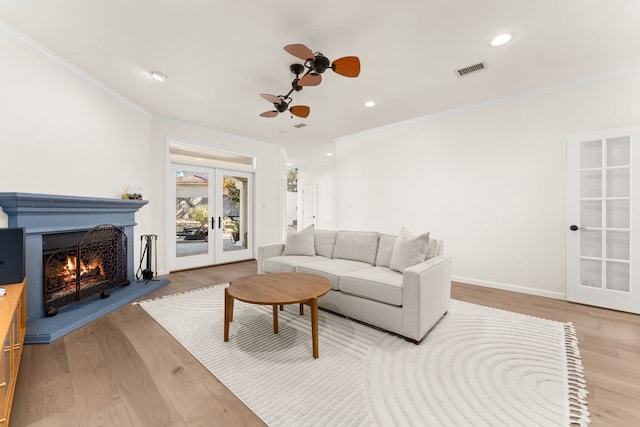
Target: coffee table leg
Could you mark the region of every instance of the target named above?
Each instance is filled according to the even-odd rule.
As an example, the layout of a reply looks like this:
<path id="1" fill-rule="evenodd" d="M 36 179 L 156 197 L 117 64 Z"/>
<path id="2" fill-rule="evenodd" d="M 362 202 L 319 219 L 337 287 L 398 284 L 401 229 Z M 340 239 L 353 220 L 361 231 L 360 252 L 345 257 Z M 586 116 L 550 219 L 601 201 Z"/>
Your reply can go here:
<path id="1" fill-rule="evenodd" d="M 311 312 L 312 334 L 313 352 L 313 356 L 316 360 L 319 356 L 318 331 L 318 298 L 314 298 L 310 300 Z"/>
<path id="2" fill-rule="evenodd" d="M 228 342 L 229 338 L 229 324 L 232 319 L 233 307 L 233 297 L 229 296 L 228 292 L 228 288 L 225 288 L 225 306 L 224 315 L 225 319 L 224 328 L 224 342 Z"/>
<path id="3" fill-rule="evenodd" d="M 273 305 L 273 322 L 274 322 L 273 326 L 274 330 L 274 334 L 278 334 L 278 305 Z"/>

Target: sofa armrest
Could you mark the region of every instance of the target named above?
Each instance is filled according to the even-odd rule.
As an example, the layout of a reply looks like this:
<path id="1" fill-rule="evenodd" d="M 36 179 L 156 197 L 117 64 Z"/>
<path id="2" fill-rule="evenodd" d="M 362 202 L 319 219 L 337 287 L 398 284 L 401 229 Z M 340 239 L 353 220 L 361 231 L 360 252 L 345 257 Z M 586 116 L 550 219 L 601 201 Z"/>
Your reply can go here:
<path id="1" fill-rule="evenodd" d="M 451 290 L 451 269 L 452 259 L 450 255 L 440 255 L 403 270 L 403 312 L 402 327 L 406 337 L 420 341 L 435 324 L 449 309 Z"/>
<path id="2" fill-rule="evenodd" d="M 277 243 L 275 244 L 264 245 L 258 247 L 257 270 L 258 275 L 263 273 L 262 262 L 266 259 L 277 256 L 281 256 L 284 250 L 284 243 Z"/>

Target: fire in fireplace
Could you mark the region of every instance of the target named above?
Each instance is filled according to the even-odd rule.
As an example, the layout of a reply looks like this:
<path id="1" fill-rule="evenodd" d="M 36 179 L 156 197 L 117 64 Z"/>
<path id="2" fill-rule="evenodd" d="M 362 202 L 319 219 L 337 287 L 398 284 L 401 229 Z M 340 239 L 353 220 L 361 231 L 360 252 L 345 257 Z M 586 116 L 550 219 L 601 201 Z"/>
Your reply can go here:
<path id="1" fill-rule="evenodd" d="M 103 298 L 110 296 L 110 289 L 131 283 L 127 277 L 127 236 L 119 227 L 111 225 L 99 225 L 85 232 L 62 233 L 43 235 L 43 302 L 46 316 L 55 316 L 59 308 L 94 296 L 98 294 Z"/>

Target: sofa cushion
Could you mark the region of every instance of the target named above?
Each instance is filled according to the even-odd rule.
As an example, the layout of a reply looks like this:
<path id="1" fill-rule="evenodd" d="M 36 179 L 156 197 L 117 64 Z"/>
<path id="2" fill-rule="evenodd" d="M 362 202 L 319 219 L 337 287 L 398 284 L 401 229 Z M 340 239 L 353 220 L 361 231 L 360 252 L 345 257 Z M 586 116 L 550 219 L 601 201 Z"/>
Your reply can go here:
<path id="1" fill-rule="evenodd" d="M 427 254 L 429 239 L 429 232 L 415 236 L 403 227 L 396 239 L 393 252 L 390 263 L 390 269 L 401 272 L 405 269 L 424 261 Z"/>
<path id="2" fill-rule="evenodd" d="M 315 245 L 315 249 L 316 255 L 323 256 L 327 258 L 333 258 L 334 246 L 335 246 L 337 231 L 321 230 L 316 230 L 314 236 Z"/>
<path id="3" fill-rule="evenodd" d="M 385 234 L 380 234 L 375 264 L 376 266 L 389 267 L 395 243 L 396 237 L 391 235 Z"/>
<path id="4" fill-rule="evenodd" d="M 365 298 L 397 306 L 402 306 L 403 277 L 401 273 L 389 269 L 389 268 L 377 266 L 366 269 L 360 270 L 342 275 L 339 283 L 340 291 L 346 293 Z"/>
<path id="5" fill-rule="evenodd" d="M 379 233 L 375 232 L 349 231 L 337 231 L 336 242 L 333 254 L 333 258 L 343 259 L 364 262 L 374 266 L 378 244 Z"/>
<path id="6" fill-rule="evenodd" d="M 337 290 L 339 289 L 339 279 L 341 275 L 355 271 L 370 268 L 370 264 L 357 261 L 341 259 L 333 259 L 319 262 L 310 262 L 298 265 L 296 271 L 322 276 L 327 278 L 331 281 L 332 289 Z"/>
<path id="7" fill-rule="evenodd" d="M 283 255 L 299 255 L 312 256 L 316 255 L 314 243 L 314 226 L 313 224 L 308 227 L 298 232 L 294 227 L 288 227 Z"/>
<path id="8" fill-rule="evenodd" d="M 306 263 L 323 261 L 327 261 L 327 258 L 319 256 L 302 256 L 291 255 L 287 256 L 282 256 L 272 257 L 262 261 L 263 273 L 295 272 L 298 265 Z"/>

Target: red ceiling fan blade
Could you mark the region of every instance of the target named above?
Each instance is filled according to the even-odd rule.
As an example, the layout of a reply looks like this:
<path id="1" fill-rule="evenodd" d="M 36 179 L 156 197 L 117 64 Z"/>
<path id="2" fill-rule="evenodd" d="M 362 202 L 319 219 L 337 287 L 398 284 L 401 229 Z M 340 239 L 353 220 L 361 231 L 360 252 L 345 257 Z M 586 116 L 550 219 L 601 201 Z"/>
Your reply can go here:
<path id="1" fill-rule="evenodd" d="M 358 57 L 352 56 L 349 56 L 337 59 L 332 63 L 332 68 L 335 73 L 348 77 L 358 77 L 360 72 L 360 62 Z"/>
<path id="2" fill-rule="evenodd" d="M 274 95 L 266 94 L 260 94 L 261 97 L 270 102 L 275 104 L 279 104 L 282 100 L 278 97 Z"/>
<path id="3" fill-rule="evenodd" d="M 302 118 L 307 118 L 310 112 L 310 107 L 301 105 L 297 106 L 291 106 L 289 110 L 292 114 Z"/>
<path id="4" fill-rule="evenodd" d="M 278 111 L 274 110 L 270 110 L 272 111 L 267 111 L 260 114 L 261 117 L 271 118 L 275 117 L 279 114 Z"/>
<path id="5" fill-rule="evenodd" d="M 307 73 L 298 81 L 298 85 L 303 86 L 316 86 L 320 84 L 322 80 L 321 74 Z"/>
<path id="6" fill-rule="evenodd" d="M 305 61 L 314 59 L 314 55 L 312 51 L 306 46 L 302 44 L 291 44 L 284 47 L 284 50 L 296 57 Z"/>

